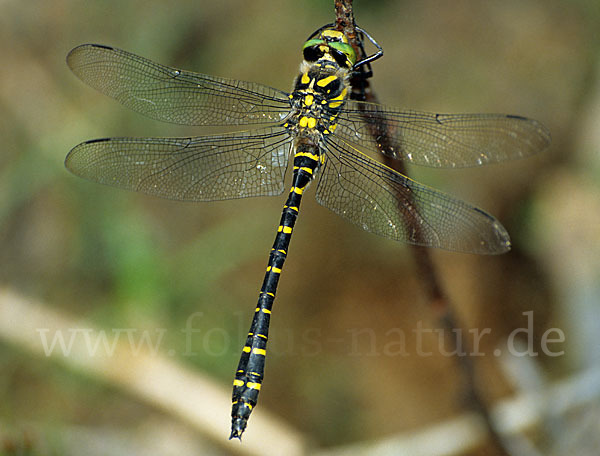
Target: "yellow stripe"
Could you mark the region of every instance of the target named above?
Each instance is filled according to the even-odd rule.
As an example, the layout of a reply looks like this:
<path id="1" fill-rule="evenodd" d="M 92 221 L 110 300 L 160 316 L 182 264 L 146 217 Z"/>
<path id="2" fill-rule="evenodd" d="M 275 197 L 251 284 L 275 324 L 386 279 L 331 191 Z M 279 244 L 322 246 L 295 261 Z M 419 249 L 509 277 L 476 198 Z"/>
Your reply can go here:
<path id="1" fill-rule="evenodd" d="M 327 52 L 327 49 L 325 49 L 325 53 L 321 58 L 321 60 L 327 60 L 333 62 L 335 62 L 335 60 L 331 54 Z M 326 68 L 336 68 L 330 65 L 325 65 Z"/>
<path id="2" fill-rule="evenodd" d="M 341 93 L 337 97 L 329 99 L 331 100 L 329 101 L 336 101 L 345 99 L 345 98 L 347 94 L 347 90 L 348 89 L 344 88 Z"/>
<path id="3" fill-rule="evenodd" d="M 309 94 L 305 96 L 304 103 L 307 107 L 313 104 L 314 98 L 314 96 L 310 94 Z"/>
<path id="4" fill-rule="evenodd" d="M 257 336 L 263 338 L 263 339 L 267 339 L 267 336 L 266 336 L 262 334 L 257 334 Z"/>
<path id="5" fill-rule="evenodd" d="M 307 157 L 315 161 L 317 161 L 319 160 L 319 156 L 308 152 L 298 152 L 294 155 L 297 157 L 301 157 L 302 156 Z M 331 119 L 333 120 L 336 118 L 334 117 Z"/>
<path id="6" fill-rule="evenodd" d="M 247 382 L 246 385 L 249 388 L 259 390 L 261 389 L 261 384 L 259 383 L 251 382 Z"/>
<path id="7" fill-rule="evenodd" d="M 313 128 L 316 126 L 317 120 L 315 119 L 316 118 L 303 116 L 300 120 L 299 122 L 299 126 L 303 128 L 307 127 L 309 128 Z"/>
<path id="8" fill-rule="evenodd" d="M 287 226 L 281 226 L 281 224 L 278 228 L 278 232 L 282 232 L 286 234 L 290 234 L 292 232 L 292 228 Z M 270 268 L 267 268 L 267 272 L 269 269 Z"/>
<path id="9" fill-rule="evenodd" d="M 290 207 L 288 208 L 294 211 L 297 212 L 299 211 L 298 207 Z"/>
<path id="10" fill-rule="evenodd" d="M 251 349 L 252 348 L 248 346 L 244 346 L 243 348 L 243 352 L 248 353 L 250 353 Z"/>
<path id="11" fill-rule="evenodd" d="M 338 77 L 334 75 L 332 75 L 321 79 L 317 81 L 317 85 L 321 87 L 324 87 L 333 81 L 337 79 L 338 79 Z"/>
<path id="12" fill-rule="evenodd" d="M 266 350 L 257 348 L 254 348 L 251 353 L 262 356 L 266 356 Z"/>
<path id="13" fill-rule="evenodd" d="M 274 273 L 280 274 L 282 270 L 279 268 L 273 267 L 272 270 L 273 274 Z"/>
<path id="14" fill-rule="evenodd" d="M 309 78 L 307 73 L 303 73 L 301 79 L 301 83 L 304 84 L 308 84 L 310 82 L 310 78 Z"/>
<path id="15" fill-rule="evenodd" d="M 275 294 L 270 292 L 267 292 L 266 294 L 272 297 L 275 297 Z"/>
<path id="16" fill-rule="evenodd" d="M 261 309 L 262 312 L 266 314 L 271 314 L 271 310 L 263 308 L 264 309 Z"/>
<path id="17" fill-rule="evenodd" d="M 336 39 L 336 41 L 342 41 L 345 43 L 349 42 L 348 41 L 346 37 L 343 33 L 343 32 L 336 30 L 326 29 L 321 32 L 322 36 L 326 36 L 331 37 Z"/>
<path id="18" fill-rule="evenodd" d="M 234 379 L 233 384 L 233 386 L 243 386 L 244 384 L 244 382 L 243 381 L 238 379 Z"/>
<path id="19" fill-rule="evenodd" d="M 333 102 L 329 102 L 329 105 L 327 105 L 331 108 L 336 108 L 342 105 L 343 101 L 337 101 Z"/>
<path id="20" fill-rule="evenodd" d="M 295 187 L 295 186 L 291 188 L 290 193 L 294 192 L 300 195 L 302 195 L 303 191 L 303 188 Z"/>

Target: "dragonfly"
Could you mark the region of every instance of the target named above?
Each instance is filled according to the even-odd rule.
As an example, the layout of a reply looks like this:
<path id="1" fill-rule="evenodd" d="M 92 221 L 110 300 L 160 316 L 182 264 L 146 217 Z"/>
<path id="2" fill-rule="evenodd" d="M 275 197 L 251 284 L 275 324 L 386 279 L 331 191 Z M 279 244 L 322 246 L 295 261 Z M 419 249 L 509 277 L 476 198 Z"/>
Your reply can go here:
<path id="1" fill-rule="evenodd" d="M 440 168 L 470 167 L 530 156 L 550 145 L 550 132 L 539 122 L 519 116 L 499 114 L 442 114 L 400 109 L 350 99 L 350 76 L 374 56 L 359 60 L 346 35 L 326 25 L 312 34 L 302 47 L 303 60 L 290 93 L 253 82 L 217 77 L 165 66 L 117 48 L 96 44 L 82 44 L 69 52 L 66 63 L 79 79 L 130 109 L 159 121 L 196 126 L 229 126 L 252 127 L 248 131 L 176 138 L 157 137 L 147 138 L 117 137 L 88 140 L 74 147 L 64 160 L 67 170 L 90 181 L 180 201 L 208 201 L 279 195 L 284 191 L 286 171 L 292 161 L 291 181 L 251 324 L 233 382 L 231 438 L 241 438 L 257 401 L 263 380 L 270 320 L 275 295 L 304 192 L 312 181 L 317 180 L 315 198 L 322 205 L 365 230 L 395 241 L 473 254 L 499 254 L 510 250 L 510 237 L 498 220 L 481 209 L 413 180 L 372 158 L 369 153 L 381 153 L 412 164 Z"/>

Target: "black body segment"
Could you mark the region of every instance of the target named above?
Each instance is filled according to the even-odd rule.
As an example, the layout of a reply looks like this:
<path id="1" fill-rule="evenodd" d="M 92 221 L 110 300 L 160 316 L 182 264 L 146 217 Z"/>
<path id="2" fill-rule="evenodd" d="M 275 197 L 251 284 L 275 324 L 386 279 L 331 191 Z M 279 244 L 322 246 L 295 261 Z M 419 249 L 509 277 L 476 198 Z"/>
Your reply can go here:
<path id="1" fill-rule="evenodd" d="M 252 322 L 235 375 L 232 398 L 232 426 L 230 438 L 240 438 L 246 427 L 249 416 L 257 402 L 264 375 L 265 362 L 271 312 L 276 293 L 278 282 L 287 254 L 294 226 L 298 215 L 303 192 L 311 181 L 316 173 L 320 164 L 319 149 L 315 144 L 303 143 L 298 145 L 294 158 L 293 183 L 288 197 L 283 209 L 275 240 L 270 253 L 268 264 Z"/>

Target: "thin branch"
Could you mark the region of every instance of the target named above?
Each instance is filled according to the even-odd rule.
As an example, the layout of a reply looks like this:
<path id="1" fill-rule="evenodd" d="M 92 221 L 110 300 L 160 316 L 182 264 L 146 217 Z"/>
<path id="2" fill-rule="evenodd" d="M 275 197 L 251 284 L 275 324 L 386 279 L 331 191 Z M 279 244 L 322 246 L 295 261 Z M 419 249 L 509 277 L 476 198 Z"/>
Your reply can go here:
<path id="1" fill-rule="evenodd" d="M 231 394 L 229 388 L 225 388 L 207 375 L 183 366 L 167 354 L 160 351 L 153 353 L 142 344 L 136 347 L 127 342 L 129 337 L 118 338 L 110 354 L 102 350 L 101 330 L 90 323 L 50 308 L 44 304 L 27 299 L 9 290 L 0 289 L 0 338 L 5 340 L 42 358 L 51 359 L 91 377 L 119 387 L 133 396 L 185 422 L 214 443 L 223 447 L 231 453 L 246 456 L 271 455 L 276 456 L 281 454 L 299 456 L 305 454 L 306 439 L 302 434 L 283 423 L 281 418 L 273 416 L 260 407 L 252 417 L 252 432 L 245 436 L 243 445 L 226 439 L 231 421 L 223 411 L 230 407 Z M 70 353 L 64 353 L 60 343 L 52 344 L 62 337 Z M 101 349 L 91 351 L 88 346 L 94 344 Z"/>
<path id="2" fill-rule="evenodd" d="M 427 294 L 431 307 L 444 331 L 454 351 L 458 346 L 458 340 L 454 337 L 456 329 L 461 327 L 452 308 L 451 302 L 444 290 L 436 272 L 434 264 L 428 249 L 420 246 L 411 246 L 411 248 L 417 269 L 417 273 Z M 488 409 L 476 386 L 474 367 L 471 359 L 467 356 L 459 356 L 455 358 L 463 375 L 465 388 L 471 407 L 483 417 L 492 442 L 501 456 L 509 454 L 503 442 L 495 429 L 492 418 Z M 362 58 L 355 28 L 355 22 L 353 13 L 352 0 L 334 0 L 336 15 L 336 27 L 345 33 L 360 59 Z M 378 99 L 371 89 L 368 79 L 371 75 L 366 73 L 367 69 L 361 68 L 351 80 L 353 90 L 352 97 L 358 100 L 378 103 Z M 392 141 L 390 135 L 385 135 L 385 130 L 377 125 L 385 125 L 384 119 L 378 123 L 372 120 L 373 113 L 369 112 L 371 117 L 367 124 L 373 127 L 372 135 L 378 138 L 376 142 L 384 151 L 386 143 Z M 393 159 L 387 155 L 382 154 L 385 164 L 405 176 L 409 175 L 402 161 Z M 418 234 L 421 230 L 419 224 L 415 224 L 409 228 Z M 405 223 L 412 223 L 409 219 Z"/>
<path id="3" fill-rule="evenodd" d="M 85 331 L 93 342 L 99 331 L 88 322 L 60 312 L 40 302 L 35 302 L 7 289 L 0 289 L 0 339 L 34 356 L 45 358 L 122 388 L 129 393 L 183 421 L 232 453 L 242 455 L 307 455 L 307 441 L 300 433 L 283 425 L 280 418 L 271 417 L 263 410 L 257 410 L 253 420 L 253 429 L 258 432 L 249 433 L 243 444 L 228 441 L 223 437 L 228 431 L 229 419 L 220 419 L 222 408 L 229 406 L 229 390 L 215 384 L 213 380 L 196 371 L 192 371 L 175 364 L 171 358 L 158 354 L 150 356 L 142 351 L 134 355 L 129 347 L 116 346 L 113 356 L 90 356 L 84 344 L 73 344 L 70 356 L 63 356 L 57 348 L 48 356 L 39 331 L 45 332 L 47 341 L 61 331 L 66 338 L 71 331 Z M 538 427 L 547 417 L 539 413 L 539 403 L 553 404 L 552 410 L 545 411 L 554 416 L 572 416 L 584 412 L 600 401 L 600 369 L 595 367 L 540 389 L 497 402 L 491 410 L 499 434 L 512 437 Z M 464 413 L 437 424 L 405 432 L 370 443 L 359 443 L 320 451 L 312 449 L 310 453 L 318 456 L 383 455 L 411 455 L 446 456 L 457 455 L 476 448 L 483 444 L 487 436 L 486 430 L 478 416 L 473 413 Z M 575 420 L 571 426 L 598 440 L 596 430 L 597 416 L 584 423 Z M 0 440 L 7 437 L 5 423 L 0 422 Z M 32 423 L 31 428 L 44 430 L 43 423 Z M 67 432 L 79 432 L 82 428 L 70 428 L 67 424 Z M 151 370 L 149 364 L 156 364 Z"/>
<path id="4" fill-rule="evenodd" d="M 356 444 L 320 451 L 315 456 L 348 456 L 368 454 L 372 456 L 405 455 L 449 456 L 463 454 L 469 451 L 474 451 L 484 443 L 487 436 L 481 422 L 474 413 L 464 413 L 431 426 L 405 432 L 375 442 Z M 555 415 L 565 416 L 581 413 L 581 409 L 588 409 L 600 400 L 600 369 L 596 367 L 577 374 L 536 391 L 518 395 L 512 398 L 502 400 L 495 404 L 491 411 L 497 424 L 498 433 L 513 438 L 539 426 L 546 417 L 536 414 L 538 403 L 551 403 L 559 405 L 551 412 Z M 591 433 L 595 432 L 595 419 L 586 430 Z M 525 454 L 521 449 L 520 455 L 536 454 L 536 449 Z"/>

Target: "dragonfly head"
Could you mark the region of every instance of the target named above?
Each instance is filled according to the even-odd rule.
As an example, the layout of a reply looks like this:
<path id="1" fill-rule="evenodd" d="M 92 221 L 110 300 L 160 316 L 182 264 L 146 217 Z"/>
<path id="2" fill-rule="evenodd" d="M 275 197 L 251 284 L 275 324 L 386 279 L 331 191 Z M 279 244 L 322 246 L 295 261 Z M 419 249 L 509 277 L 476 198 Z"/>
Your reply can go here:
<path id="1" fill-rule="evenodd" d="M 317 37 L 310 39 L 304 44 L 303 49 L 304 59 L 308 62 L 316 62 L 323 59 L 336 62 L 341 67 L 350 70 L 356 62 L 356 53 L 349 43 L 347 38 L 343 33 L 332 28 L 326 28 L 321 31 Z"/>

